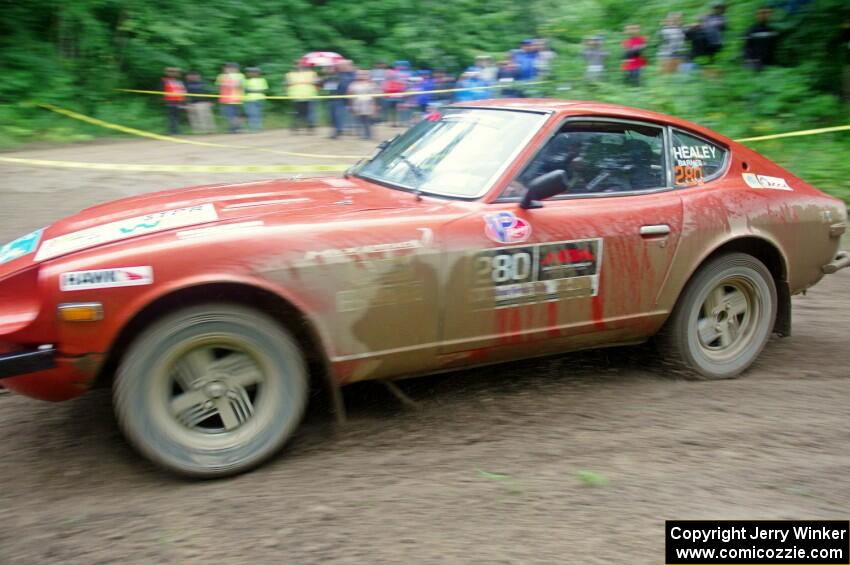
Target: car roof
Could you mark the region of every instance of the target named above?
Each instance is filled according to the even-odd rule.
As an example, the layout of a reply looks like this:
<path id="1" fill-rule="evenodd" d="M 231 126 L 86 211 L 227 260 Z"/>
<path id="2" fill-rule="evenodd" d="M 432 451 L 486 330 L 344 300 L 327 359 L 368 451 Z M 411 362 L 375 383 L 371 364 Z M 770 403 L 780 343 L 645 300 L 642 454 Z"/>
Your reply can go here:
<path id="1" fill-rule="evenodd" d="M 627 106 L 589 101 L 540 98 L 503 98 L 455 104 L 467 108 L 482 108 L 547 112 L 557 114 L 561 117 L 576 116 L 588 116 L 611 117 L 621 119 L 628 119 L 665 124 L 685 129 L 720 142 L 728 146 L 735 144 L 732 140 L 714 131 L 695 123 L 668 115 L 660 113 Z"/>

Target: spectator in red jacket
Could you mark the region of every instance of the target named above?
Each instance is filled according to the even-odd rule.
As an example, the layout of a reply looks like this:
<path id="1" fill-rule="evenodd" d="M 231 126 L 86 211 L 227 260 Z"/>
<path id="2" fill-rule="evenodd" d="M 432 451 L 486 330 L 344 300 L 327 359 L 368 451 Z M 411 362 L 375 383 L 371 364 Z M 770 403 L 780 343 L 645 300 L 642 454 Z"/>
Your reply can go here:
<path id="1" fill-rule="evenodd" d="M 624 32 L 628 36 L 622 43 L 624 52 L 622 68 L 625 73 L 625 77 L 626 83 L 635 86 L 639 86 L 641 69 L 646 66 L 647 62 L 643 54 L 647 44 L 647 38 L 640 34 L 640 26 L 635 24 L 625 26 Z"/>
<path id="2" fill-rule="evenodd" d="M 164 72 L 162 79 L 163 90 L 164 94 L 163 98 L 167 112 L 168 132 L 173 135 L 179 133 L 180 113 L 185 103 L 186 95 L 186 89 L 184 84 L 180 77 L 180 70 L 175 67 L 167 67 Z"/>

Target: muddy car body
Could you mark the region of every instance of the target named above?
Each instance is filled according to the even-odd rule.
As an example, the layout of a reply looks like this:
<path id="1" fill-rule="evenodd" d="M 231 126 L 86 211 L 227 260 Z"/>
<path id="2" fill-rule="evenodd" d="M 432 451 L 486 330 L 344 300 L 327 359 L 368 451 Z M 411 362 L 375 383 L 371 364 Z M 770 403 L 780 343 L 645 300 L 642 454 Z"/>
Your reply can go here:
<path id="1" fill-rule="evenodd" d="M 753 361 L 771 333 L 790 334 L 790 299 L 849 262 L 837 249 L 847 221 L 846 207 L 755 152 L 702 127 L 667 116 L 618 106 L 549 100 L 496 100 L 434 113 L 342 177 L 268 181 L 179 189 L 125 199 L 90 208 L 0 248 L 0 377 L 5 388 L 48 401 L 71 399 L 97 383 L 114 383 L 116 412 L 131 442 L 156 462 L 184 475 L 215 476 L 246 470 L 271 455 L 296 428 L 306 401 L 308 366 L 332 387 L 366 379 L 391 379 L 584 348 L 639 343 L 656 335 L 672 363 L 707 379 L 736 376 Z"/>

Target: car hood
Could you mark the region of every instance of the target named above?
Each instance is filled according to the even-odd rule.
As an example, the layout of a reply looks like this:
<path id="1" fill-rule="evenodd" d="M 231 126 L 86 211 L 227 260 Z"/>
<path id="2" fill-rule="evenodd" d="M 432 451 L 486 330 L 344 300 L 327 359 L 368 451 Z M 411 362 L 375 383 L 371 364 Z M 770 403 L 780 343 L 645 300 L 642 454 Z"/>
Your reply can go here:
<path id="1" fill-rule="evenodd" d="M 271 215 L 280 215 L 293 222 L 328 220 L 369 210 L 415 206 L 416 200 L 410 193 L 394 190 L 355 178 L 326 177 L 328 178 L 288 179 L 232 184 L 222 184 L 169 190 L 121 199 L 92 207 L 58 221 L 42 231 L 38 245 L 30 252 L 0 265 L 0 278 L 39 262 L 97 246 L 160 232 L 188 227 L 250 219 Z"/>

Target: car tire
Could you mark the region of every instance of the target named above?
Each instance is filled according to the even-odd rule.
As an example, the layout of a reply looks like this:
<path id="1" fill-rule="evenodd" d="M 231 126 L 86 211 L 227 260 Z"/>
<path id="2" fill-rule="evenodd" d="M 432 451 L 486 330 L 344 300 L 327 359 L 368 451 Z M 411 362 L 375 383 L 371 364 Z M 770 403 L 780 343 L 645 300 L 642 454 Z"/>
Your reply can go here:
<path id="1" fill-rule="evenodd" d="M 283 327 L 267 316 L 243 306 L 216 304 L 207 304 L 178 311 L 153 324 L 132 343 L 119 367 L 113 390 L 113 402 L 118 421 L 129 442 L 140 452 L 155 463 L 177 474 L 199 478 L 221 477 L 240 473 L 257 466 L 279 450 L 296 429 L 304 413 L 308 395 L 308 376 L 305 361 L 297 342 Z"/>
<path id="2" fill-rule="evenodd" d="M 661 354 L 667 366 L 685 377 L 700 379 L 725 379 L 737 377 L 752 364 L 761 352 L 771 335 L 777 312 L 777 292 L 774 279 L 763 263 L 754 257 L 743 253 L 731 253 L 714 258 L 701 267 L 688 283 L 658 338 Z"/>

